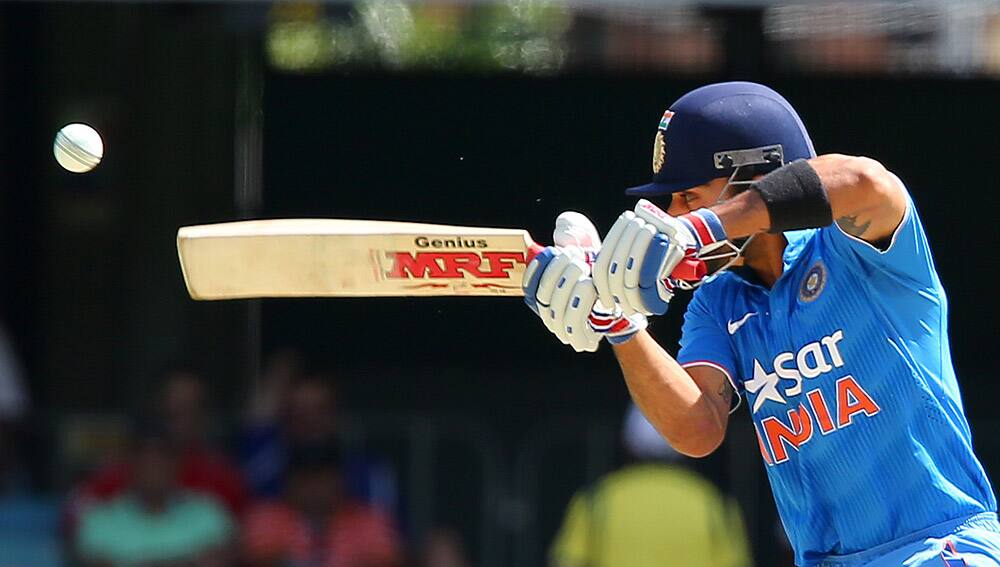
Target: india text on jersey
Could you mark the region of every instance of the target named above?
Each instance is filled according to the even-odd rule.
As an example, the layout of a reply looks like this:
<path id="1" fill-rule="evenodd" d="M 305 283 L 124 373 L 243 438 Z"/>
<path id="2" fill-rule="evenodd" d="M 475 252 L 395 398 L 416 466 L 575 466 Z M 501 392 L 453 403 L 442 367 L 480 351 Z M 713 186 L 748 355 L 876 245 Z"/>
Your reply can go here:
<path id="1" fill-rule="evenodd" d="M 850 373 L 836 379 L 835 400 L 828 401 L 820 388 L 809 389 L 802 400 L 803 379 L 817 379 L 844 366 L 845 362 L 837 345 L 845 337 L 841 329 L 832 334 L 807 344 L 795 352 L 782 352 L 775 356 L 771 364 L 773 371 L 769 373 L 755 357 L 753 378 L 744 383 L 747 393 L 755 395 L 752 411 L 756 414 L 766 401 L 787 406 L 786 397 L 799 399 L 798 406 L 787 409 L 787 420 L 774 416 L 763 417 L 755 426 L 762 455 L 768 465 L 781 464 L 789 459 L 789 449 L 797 450 L 811 439 L 816 429 L 823 436 L 852 425 L 855 415 L 861 413 L 870 417 L 880 412 L 879 405 Z M 794 383 L 780 391 L 781 380 L 790 380 Z"/>

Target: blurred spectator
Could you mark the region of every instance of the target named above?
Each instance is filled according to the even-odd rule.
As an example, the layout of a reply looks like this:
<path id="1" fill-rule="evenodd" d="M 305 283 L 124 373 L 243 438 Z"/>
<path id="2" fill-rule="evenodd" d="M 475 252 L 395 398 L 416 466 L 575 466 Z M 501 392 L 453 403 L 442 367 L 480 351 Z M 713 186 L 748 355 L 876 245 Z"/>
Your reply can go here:
<path id="1" fill-rule="evenodd" d="M 237 518 L 243 512 L 247 498 L 245 486 L 239 471 L 222 452 L 212 447 L 208 440 L 208 427 L 209 415 L 204 384 L 198 373 L 188 369 L 176 369 L 167 373 L 155 405 L 154 411 L 171 443 L 179 451 L 179 461 L 176 470 L 178 483 L 184 488 L 213 496 Z M 68 502 L 65 521 L 70 535 L 74 533 L 77 519 L 89 505 L 115 497 L 129 486 L 134 473 L 131 462 L 115 462 L 99 470 L 74 491 Z"/>
<path id="2" fill-rule="evenodd" d="M 739 509 L 709 482 L 679 463 L 680 456 L 660 436 L 633 404 L 627 413 L 623 430 L 623 443 L 634 462 L 602 478 L 592 487 L 575 494 L 549 554 L 553 567 L 610 567 L 614 566 L 645 567 L 676 565 L 707 567 L 744 567 L 751 564 L 747 538 Z"/>
<path id="3" fill-rule="evenodd" d="M 448 528 L 436 528 L 428 533 L 422 546 L 419 563 L 420 567 L 469 567 L 466 551 L 459 535 L 455 530 Z"/>
<path id="4" fill-rule="evenodd" d="M 53 498 L 35 495 L 30 492 L 28 473 L 21 459 L 15 429 L 8 424 L 0 423 L 0 565 L 43 567 L 55 567 L 62 565 L 60 541 L 57 536 L 58 516 L 58 505 Z"/>
<path id="5" fill-rule="evenodd" d="M 295 350 L 283 349 L 270 356 L 251 397 L 247 424 L 240 443 L 244 474 L 251 491 L 258 497 L 272 498 L 282 495 L 289 455 L 289 446 L 329 444 L 338 440 L 339 410 L 338 392 L 332 379 L 324 374 L 307 374 L 303 372 L 303 361 Z M 343 454 L 342 470 L 344 487 L 352 497 L 388 511 L 395 510 L 397 505 L 395 476 L 391 468 L 379 460 L 354 450 Z"/>
<path id="6" fill-rule="evenodd" d="M 287 495 L 283 500 L 265 503 L 253 508 L 247 517 L 244 536 L 244 560 L 256 567 L 291 565 L 298 567 L 393 567 L 402 563 L 399 538 L 389 518 L 375 509 L 351 500 L 344 489 L 339 448 L 331 443 L 298 447 L 289 453 Z"/>
<path id="7" fill-rule="evenodd" d="M 17 421 L 25 416 L 28 408 L 28 396 L 23 383 L 21 367 L 4 327 L 0 324 L 0 423 Z"/>
<path id="8" fill-rule="evenodd" d="M 287 445 L 298 440 L 294 438 L 300 434 L 314 441 L 332 439 L 334 425 L 334 409 L 332 388 L 315 380 L 303 381 L 302 360 L 296 351 L 284 348 L 268 357 L 258 383 L 254 385 L 249 404 L 247 423 L 240 440 L 240 456 L 245 479 L 252 494 L 259 497 L 275 497 L 281 494 L 288 457 Z M 295 400 L 302 402 L 303 407 L 296 407 Z M 309 422 L 313 427 L 306 427 L 303 422 Z"/>
<path id="9" fill-rule="evenodd" d="M 227 512 L 212 497 L 183 489 L 177 483 L 179 460 L 179 452 L 165 430 L 152 427 L 138 434 L 131 458 L 132 481 L 129 490 L 108 501 L 88 507 L 81 517 L 76 547 L 79 556 L 86 564 L 112 567 L 154 564 L 158 567 L 212 567 L 232 564 L 230 547 L 233 536 L 233 525 Z"/>
<path id="10" fill-rule="evenodd" d="M 27 417 L 29 408 L 29 399 L 22 376 L 22 368 L 4 328 L 0 324 L 0 565 L 29 565 L 33 567 L 54 567 L 62 564 L 60 554 L 60 543 L 57 537 L 58 507 L 54 499 L 33 494 L 31 472 L 25 458 L 29 442 Z"/>

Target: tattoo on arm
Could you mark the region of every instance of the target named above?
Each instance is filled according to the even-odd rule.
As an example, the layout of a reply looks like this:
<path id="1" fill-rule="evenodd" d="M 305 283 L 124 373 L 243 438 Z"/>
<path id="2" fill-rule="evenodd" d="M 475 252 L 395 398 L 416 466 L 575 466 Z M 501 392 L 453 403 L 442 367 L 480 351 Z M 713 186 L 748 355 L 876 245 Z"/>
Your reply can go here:
<path id="1" fill-rule="evenodd" d="M 837 223 L 844 232 L 856 237 L 861 238 L 872 224 L 870 219 L 864 222 L 859 223 L 857 214 L 850 216 L 843 216 L 837 219 Z"/>
<path id="2" fill-rule="evenodd" d="M 718 393 L 719 396 L 727 400 L 731 398 L 733 391 L 732 387 L 728 380 L 725 380 L 720 387 Z"/>

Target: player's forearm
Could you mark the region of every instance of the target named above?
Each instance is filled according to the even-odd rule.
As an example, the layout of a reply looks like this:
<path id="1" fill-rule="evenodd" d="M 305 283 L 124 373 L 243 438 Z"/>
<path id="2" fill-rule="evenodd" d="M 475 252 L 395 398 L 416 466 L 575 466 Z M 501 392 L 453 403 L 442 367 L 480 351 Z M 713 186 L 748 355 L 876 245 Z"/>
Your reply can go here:
<path id="1" fill-rule="evenodd" d="M 642 331 L 631 340 L 613 347 L 632 397 L 648 419 L 677 451 L 692 457 L 702 457 L 714 451 L 721 443 L 725 434 L 728 412 L 721 410 L 709 401 L 705 393 L 679 363 L 663 350 L 647 332 Z"/>
<path id="2" fill-rule="evenodd" d="M 906 203 L 902 189 L 891 174 L 879 163 L 868 158 L 833 154 L 828 154 L 808 160 L 825 189 L 833 219 L 849 234 L 870 241 L 881 239 L 891 234 L 899 223 L 905 211 Z M 729 237 L 738 238 L 771 230 L 772 222 L 766 205 L 760 194 L 754 190 L 749 190 L 711 208 L 719 217 Z"/>

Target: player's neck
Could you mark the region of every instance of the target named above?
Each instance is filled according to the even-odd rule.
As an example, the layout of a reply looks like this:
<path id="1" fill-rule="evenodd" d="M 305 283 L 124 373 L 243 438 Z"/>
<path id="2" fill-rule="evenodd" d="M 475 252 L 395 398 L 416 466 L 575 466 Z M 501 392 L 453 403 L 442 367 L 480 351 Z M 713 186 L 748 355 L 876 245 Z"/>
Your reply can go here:
<path id="1" fill-rule="evenodd" d="M 761 233 L 756 236 L 744 252 L 744 265 L 752 269 L 760 279 L 770 289 L 783 272 L 783 255 L 787 242 L 782 234 Z"/>

